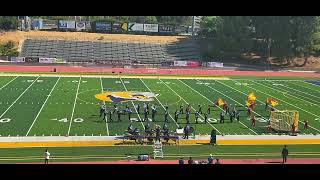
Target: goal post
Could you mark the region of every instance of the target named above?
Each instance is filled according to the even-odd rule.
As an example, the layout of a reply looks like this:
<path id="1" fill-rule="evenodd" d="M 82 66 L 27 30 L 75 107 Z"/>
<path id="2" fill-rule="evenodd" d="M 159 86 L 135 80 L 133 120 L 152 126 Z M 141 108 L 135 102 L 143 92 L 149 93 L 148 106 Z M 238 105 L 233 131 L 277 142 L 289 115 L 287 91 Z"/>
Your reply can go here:
<path id="1" fill-rule="evenodd" d="M 292 131 L 292 124 L 296 125 L 295 126 L 295 131 L 298 131 L 298 125 L 299 115 L 298 111 L 292 110 L 280 110 L 276 111 L 271 111 L 270 118 L 270 124 L 273 129 L 277 131 L 283 131 L 287 132 Z"/>

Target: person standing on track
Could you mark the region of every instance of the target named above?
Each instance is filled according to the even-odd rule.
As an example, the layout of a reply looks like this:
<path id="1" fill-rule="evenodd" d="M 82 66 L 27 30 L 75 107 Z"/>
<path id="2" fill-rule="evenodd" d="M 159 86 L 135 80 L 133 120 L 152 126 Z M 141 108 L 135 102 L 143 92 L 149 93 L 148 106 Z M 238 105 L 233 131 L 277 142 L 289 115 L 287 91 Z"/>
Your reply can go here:
<path id="1" fill-rule="evenodd" d="M 282 161 L 283 164 L 287 162 L 287 158 L 288 154 L 288 152 L 289 154 L 286 144 L 282 150 L 281 155 L 282 153 L 283 163 Z"/>
<path id="2" fill-rule="evenodd" d="M 49 162 L 50 154 L 47 148 L 45 151 L 45 164 L 48 164 Z"/>

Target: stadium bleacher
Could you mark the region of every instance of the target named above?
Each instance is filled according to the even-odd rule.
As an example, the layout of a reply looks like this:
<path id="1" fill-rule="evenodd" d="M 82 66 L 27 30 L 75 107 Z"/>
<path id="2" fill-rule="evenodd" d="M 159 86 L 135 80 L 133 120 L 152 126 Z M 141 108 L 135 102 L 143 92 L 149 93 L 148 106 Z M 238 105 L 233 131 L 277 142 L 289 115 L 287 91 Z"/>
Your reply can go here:
<path id="1" fill-rule="evenodd" d="M 149 63 L 156 64 L 164 62 L 179 60 L 198 60 L 201 58 L 200 53 L 200 48 L 197 43 L 191 41 L 170 43 L 170 44 L 151 43 L 139 42 L 116 42 L 112 41 L 108 42 L 90 41 L 55 40 L 31 39 L 26 39 L 23 44 L 20 56 L 23 57 L 46 57 L 63 59 L 69 62 L 91 62 L 95 60 L 131 60 L 143 64 L 147 64 Z"/>

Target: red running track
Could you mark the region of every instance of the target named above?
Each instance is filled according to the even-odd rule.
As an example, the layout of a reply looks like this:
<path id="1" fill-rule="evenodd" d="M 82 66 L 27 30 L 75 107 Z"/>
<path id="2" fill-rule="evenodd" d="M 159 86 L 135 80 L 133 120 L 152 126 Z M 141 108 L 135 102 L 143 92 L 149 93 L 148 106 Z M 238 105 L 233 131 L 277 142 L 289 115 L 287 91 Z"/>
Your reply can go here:
<path id="1" fill-rule="evenodd" d="M 141 161 L 129 160 L 131 161 L 125 160 L 121 160 L 117 161 L 104 161 L 84 162 L 50 162 L 50 164 L 178 164 L 178 160 L 159 160 Z M 282 164 L 282 159 L 280 158 L 274 158 L 272 159 L 226 159 L 220 160 L 221 165 L 222 164 Z M 287 164 L 320 164 L 320 158 L 288 158 L 286 165 Z M 34 163 L 18 163 L 21 164 L 43 164 L 43 162 L 36 162 Z M 184 163 L 187 163 L 186 159 Z"/>
<path id="2" fill-rule="evenodd" d="M 257 76 L 283 76 L 306 77 L 320 77 L 320 73 L 304 72 L 297 72 L 275 71 L 249 71 L 229 70 L 207 69 L 169 69 L 147 68 L 121 68 L 99 67 L 81 67 L 59 66 L 32 66 L 6 65 L 2 65 L 0 68 L 0 72 L 53 72 L 55 67 L 57 72 L 70 72 L 93 73 L 114 73 L 137 74 L 175 74 L 198 75 L 211 75 L 215 76 L 217 75 L 226 76 L 230 75 Z"/>

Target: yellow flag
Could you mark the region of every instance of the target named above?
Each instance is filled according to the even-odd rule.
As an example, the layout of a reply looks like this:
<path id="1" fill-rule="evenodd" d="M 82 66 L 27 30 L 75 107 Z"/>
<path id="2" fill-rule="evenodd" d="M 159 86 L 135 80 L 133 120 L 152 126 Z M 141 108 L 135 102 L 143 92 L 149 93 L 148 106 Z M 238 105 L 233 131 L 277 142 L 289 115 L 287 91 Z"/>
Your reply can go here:
<path id="1" fill-rule="evenodd" d="M 256 97 L 254 93 L 252 92 L 251 91 L 248 95 L 247 100 L 248 102 L 252 102 L 256 101 Z"/>
<path id="2" fill-rule="evenodd" d="M 225 104 L 223 100 L 220 98 L 219 97 L 216 103 L 218 106 L 224 105 Z"/>
<path id="3" fill-rule="evenodd" d="M 267 98 L 267 102 L 271 104 L 273 106 L 277 106 L 279 103 L 276 99 L 269 97 Z"/>
<path id="4" fill-rule="evenodd" d="M 246 102 L 246 106 L 249 107 L 251 105 L 247 100 Z"/>

